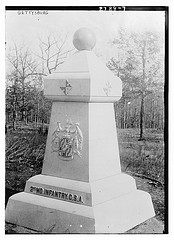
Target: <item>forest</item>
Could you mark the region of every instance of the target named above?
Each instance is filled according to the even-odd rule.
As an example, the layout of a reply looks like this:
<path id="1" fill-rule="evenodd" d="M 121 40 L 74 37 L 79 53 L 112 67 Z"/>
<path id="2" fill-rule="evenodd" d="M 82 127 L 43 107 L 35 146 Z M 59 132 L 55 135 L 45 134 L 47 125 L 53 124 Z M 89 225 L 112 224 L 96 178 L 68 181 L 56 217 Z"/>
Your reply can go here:
<path id="1" fill-rule="evenodd" d="M 121 78 L 123 85 L 123 92 L 122 97 L 115 105 L 116 119 L 117 127 L 122 129 L 133 128 L 140 128 L 140 139 L 143 138 L 143 132 L 146 128 L 164 130 L 164 40 L 158 32 L 132 33 L 127 33 L 124 29 L 120 29 L 118 36 L 110 41 L 107 46 L 113 50 L 114 55 L 109 61 L 104 64 L 117 76 Z M 43 88 L 43 81 L 44 77 L 56 71 L 57 67 L 65 61 L 67 57 L 74 53 L 74 49 L 68 49 L 66 45 L 67 36 L 60 36 L 56 39 L 50 35 L 44 40 L 40 39 L 40 43 L 38 47 L 40 50 L 40 54 L 35 54 L 29 47 L 13 45 L 8 52 L 6 61 L 8 66 L 6 74 L 6 124 L 7 128 L 11 127 L 15 130 L 18 125 L 27 124 L 37 128 L 49 123 L 51 104 L 49 100 L 44 97 Z"/>

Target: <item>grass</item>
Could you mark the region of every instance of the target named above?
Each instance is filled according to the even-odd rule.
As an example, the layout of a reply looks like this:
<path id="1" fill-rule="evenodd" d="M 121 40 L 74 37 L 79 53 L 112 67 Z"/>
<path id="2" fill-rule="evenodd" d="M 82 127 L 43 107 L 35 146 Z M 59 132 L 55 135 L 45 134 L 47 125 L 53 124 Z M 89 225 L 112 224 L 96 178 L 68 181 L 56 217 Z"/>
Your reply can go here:
<path id="1" fill-rule="evenodd" d="M 164 184 L 164 147 L 163 134 L 158 132 L 154 133 L 154 130 L 145 129 L 144 138 L 146 140 L 138 141 L 139 135 L 138 129 L 118 129 L 118 137 L 120 156 L 122 171 L 124 172 L 128 171 L 142 175 L 153 179 Z"/>
<path id="2" fill-rule="evenodd" d="M 8 132 L 6 135 L 6 188 L 11 189 L 17 191 L 23 191 L 24 189 L 26 180 L 35 175 L 41 173 L 46 143 L 46 138 L 43 134 L 39 134 L 38 131 L 34 130 L 22 129 L 23 130 L 17 129 L 19 130 Z"/>
<path id="3" fill-rule="evenodd" d="M 163 134 L 156 130 L 146 129 L 144 135 L 144 141 L 138 141 L 139 137 L 139 129 L 117 129 L 121 164 L 122 171 L 134 177 L 136 181 L 137 187 L 139 189 L 147 192 L 151 195 L 155 211 L 156 217 L 159 220 L 163 222 L 165 221 L 165 205 L 164 198 L 165 200 L 164 187 L 165 178 L 164 167 L 165 162 L 164 159 L 164 147 Z"/>

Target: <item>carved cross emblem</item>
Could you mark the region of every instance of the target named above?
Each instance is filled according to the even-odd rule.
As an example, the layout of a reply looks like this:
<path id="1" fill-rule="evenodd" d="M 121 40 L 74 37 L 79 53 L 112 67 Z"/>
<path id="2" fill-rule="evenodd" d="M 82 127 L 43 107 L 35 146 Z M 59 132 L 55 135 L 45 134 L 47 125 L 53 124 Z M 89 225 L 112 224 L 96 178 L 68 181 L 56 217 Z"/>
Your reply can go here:
<path id="1" fill-rule="evenodd" d="M 107 97 L 111 91 L 112 87 L 108 81 L 106 84 L 106 87 L 104 88 L 103 89 L 106 94 Z"/>
<path id="2" fill-rule="evenodd" d="M 65 87 L 60 87 L 60 88 L 63 92 L 65 95 L 69 95 L 67 94 L 71 91 L 72 87 L 68 81 L 67 79 L 66 82 Z"/>

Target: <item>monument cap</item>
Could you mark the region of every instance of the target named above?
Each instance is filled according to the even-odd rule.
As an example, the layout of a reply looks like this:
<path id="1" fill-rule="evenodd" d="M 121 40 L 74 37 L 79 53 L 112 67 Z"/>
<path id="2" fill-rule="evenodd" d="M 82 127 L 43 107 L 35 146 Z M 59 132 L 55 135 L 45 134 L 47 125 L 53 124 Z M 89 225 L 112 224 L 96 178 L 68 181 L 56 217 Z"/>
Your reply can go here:
<path id="1" fill-rule="evenodd" d="M 56 71 L 48 76 L 44 80 L 44 93 L 46 97 L 51 99 L 55 101 L 60 101 L 93 102 L 114 102 L 119 100 L 122 95 L 122 83 L 120 78 L 116 76 L 107 68 L 105 64 L 101 62 L 91 50 L 95 46 L 96 40 L 95 33 L 94 35 L 93 31 L 87 28 L 79 28 L 74 34 L 73 39 L 73 43 L 77 50 L 73 55 L 62 64 L 58 66 Z"/>
<path id="2" fill-rule="evenodd" d="M 81 28 L 79 29 L 74 33 L 73 38 L 73 43 L 76 49 L 80 51 L 83 50 L 92 50 L 94 47 L 96 43 L 96 38 L 94 33 L 91 29 L 87 28 Z"/>

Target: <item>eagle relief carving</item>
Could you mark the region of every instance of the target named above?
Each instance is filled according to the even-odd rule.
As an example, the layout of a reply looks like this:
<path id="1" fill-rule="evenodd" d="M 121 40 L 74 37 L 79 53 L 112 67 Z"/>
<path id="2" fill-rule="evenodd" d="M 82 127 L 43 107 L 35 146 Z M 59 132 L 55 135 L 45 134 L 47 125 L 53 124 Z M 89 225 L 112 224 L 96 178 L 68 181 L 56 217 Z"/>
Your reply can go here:
<path id="1" fill-rule="evenodd" d="M 79 123 L 74 123 L 70 120 L 72 119 L 68 119 L 67 118 L 66 123 L 63 127 L 61 123 L 62 122 L 57 122 L 57 129 L 53 132 L 52 137 L 52 144 L 51 142 L 52 147 L 52 151 L 58 153 L 58 158 L 62 159 L 63 160 L 70 160 L 74 159 L 74 155 L 81 157 L 81 152 L 83 144 L 83 136 L 81 131 L 79 127 Z"/>

